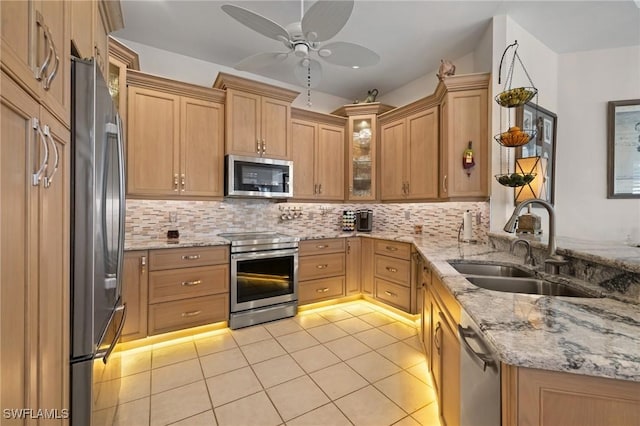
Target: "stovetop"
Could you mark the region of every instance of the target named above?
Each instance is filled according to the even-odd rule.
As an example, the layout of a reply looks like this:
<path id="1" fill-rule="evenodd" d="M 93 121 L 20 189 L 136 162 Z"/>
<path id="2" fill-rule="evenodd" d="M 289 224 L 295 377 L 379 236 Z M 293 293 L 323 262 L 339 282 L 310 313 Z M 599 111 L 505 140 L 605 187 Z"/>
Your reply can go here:
<path id="1" fill-rule="evenodd" d="M 223 233 L 217 235 L 230 241 L 232 246 L 255 245 L 282 243 L 291 243 L 300 241 L 299 237 L 292 236 L 276 232 L 268 231 L 263 232 L 251 232 Z"/>

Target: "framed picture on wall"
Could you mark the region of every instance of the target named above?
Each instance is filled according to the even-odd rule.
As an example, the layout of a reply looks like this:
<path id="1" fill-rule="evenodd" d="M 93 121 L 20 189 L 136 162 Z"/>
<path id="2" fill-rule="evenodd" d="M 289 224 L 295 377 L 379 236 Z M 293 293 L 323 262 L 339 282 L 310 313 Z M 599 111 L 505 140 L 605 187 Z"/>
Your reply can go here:
<path id="1" fill-rule="evenodd" d="M 607 180 L 608 198 L 640 198 L 640 99 L 635 100 L 613 101 L 608 102 L 608 176 Z"/>
<path id="2" fill-rule="evenodd" d="M 516 109 L 516 125 L 525 130 L 536 129 L 536 136 L 529 143 L 521 147 L 516 148 L 516 158 L 540 157 L 546 159 L 546 166 L 543 171 L 544 175 L 543 180 L 544 189 L 540 198 L 553 204 L 555 191 L 554 186 L 556 155 L 557 115 L 554 113 L 532 102 L 529 102 L 524 105 Z"/>

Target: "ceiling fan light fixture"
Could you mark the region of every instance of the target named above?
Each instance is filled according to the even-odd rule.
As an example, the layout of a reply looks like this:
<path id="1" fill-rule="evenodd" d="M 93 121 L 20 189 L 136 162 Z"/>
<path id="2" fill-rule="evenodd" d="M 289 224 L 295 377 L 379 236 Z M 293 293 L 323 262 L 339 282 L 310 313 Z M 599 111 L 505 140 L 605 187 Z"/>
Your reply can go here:
<path id="1" fill-rule="evenodd" d="M 358 69 L 361 67 L 357 65 L 352 65 L 351 68 L 354 69 Z"/>
<path id="2" fill-rule="evenodd" d="M 304 57 L 308 56 L 309 52 L 309 47 L 304 43 L 296 43 L 294 47 L 294 54 L 299 57 Z"/>
<path id="3" fill-rule="evenodd" d="M 323 48 L 319 50 L 318 53 L 319 56 L 324 58 L 330 56 L 332 52 L 330 49 Z"/>
<path id="4" fill-rule="evenodd" d="M 311 31 L 305 34 L 306 38 L 306 39 L 311 42 L 315 41 L 317 39 L 318 35 L 316 32 L 312 31 Z"/>

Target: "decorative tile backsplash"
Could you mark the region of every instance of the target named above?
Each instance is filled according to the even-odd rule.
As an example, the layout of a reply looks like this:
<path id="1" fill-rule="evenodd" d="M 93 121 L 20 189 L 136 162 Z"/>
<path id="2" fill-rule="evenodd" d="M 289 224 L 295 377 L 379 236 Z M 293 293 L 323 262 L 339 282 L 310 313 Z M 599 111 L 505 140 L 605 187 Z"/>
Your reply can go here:
<path id="1" fill-rule="evenodd" d="M 465 211 L 470 210 L 473 215 L 473 238 L 480 241 L 486 241 L 489 228 L 489 202 L 408 203 L 396 204 L 335 204 L 313 203 L 279 203 L 267 200 L 231 199 L 219 201 L 129 200 L 127 202 L 126 239 L 151 238 L 165 238 L 167 230 L 177 228 L 183 238 L 216 235 L 223 232 L 235 232 L 252 230 L 259 231 L 273 230 L 294 235 L 299 234 L 322 234 L 340 232 L 342 228 L 342 210 L 373 209 L 373 231 L 384 232 L 413 233 L 414 225 L 423 225 L 423 235 L 456 238 Z M 295 208 L 302 213 L 298 218 L 282 220 L 282 215 L 293 214 Z M 176 225 L 170 224 L 170 216 L 175 214 Z"/>

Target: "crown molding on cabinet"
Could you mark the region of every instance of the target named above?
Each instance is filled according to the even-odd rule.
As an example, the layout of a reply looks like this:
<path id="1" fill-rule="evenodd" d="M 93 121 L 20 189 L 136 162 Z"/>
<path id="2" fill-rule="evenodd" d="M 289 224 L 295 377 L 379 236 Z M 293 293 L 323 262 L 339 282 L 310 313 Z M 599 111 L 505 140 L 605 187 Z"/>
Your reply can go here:
<path id="1" fill-rule="evenodd" d="M 344 117 L 338 116 L 330 114 L 322 113 L 317 112 L 304 109 L 296 108 L 291 107 L 291 118 L 296 119 L 312 121 L 325 124 L 340 126 L 344 126 L 348 120 Z"/>
<path id="2" fill-rule="evenodd" d="M 217 76 L 212 87 L 216 89 L 226 90 L 227 89 L 233 89 L 281 100 L 291 103 L 301 93 L 293 90 L 286 89 L 268 84 L 221 72 Z"/>
<path id="3" fill-rule="evenodd" d="M 127 85 L 132 85 L 139 87 L 157 90 L 161 90 L 168 93 L 214 102 L 223 103 L 226 96 L 226 92 L 215 88 L 209 88 L 202 86 L 177 81 L 154 75 L 144 73 L 139 71 L 131 70 L 127 70 Z"/>
<path id="4" fill-rule="evenodd" d="M 377 102 L 371 102 L 369 103 L 349 104 L 341 107 L 332 112 L 331 114 L 345 117 L 354 116 L 373 114 L 379 115 L 391 110 L 395 109 L 395 107 Z"/>
<path id="5" fill-rule="evenodd" d="M 125 64 L 128 69 L 136 70 L 140 69 L 139 61 L 139 57 L 138 53 L 134 51 L 116 39 L 109 35 L 108 50 L 109 48 L 109 56 L 113 57 Z"/>
<path id="6" fill-rule="evenodd" d="M 108 34 L 117 30 L 124 28 L 124 20 L 120 2 L 119 0 L 102 0 L 98 2 L 98 6 L 106 25 L 105 29 Z"/>

